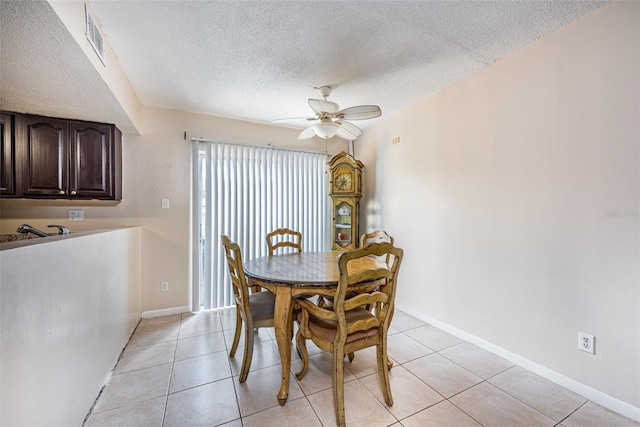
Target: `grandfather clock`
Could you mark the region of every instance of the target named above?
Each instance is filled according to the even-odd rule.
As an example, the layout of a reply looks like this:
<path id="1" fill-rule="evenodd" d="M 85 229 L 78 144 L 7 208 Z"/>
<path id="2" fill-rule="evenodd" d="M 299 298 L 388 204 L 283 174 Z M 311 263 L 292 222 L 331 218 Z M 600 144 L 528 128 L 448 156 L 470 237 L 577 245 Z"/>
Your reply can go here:
<path id="1" fill-rule="evenodd" d="M 361 175 L 364 164 L 347 153 L 343 151 L 332 158 L 329 162 L 330 175 L 331 179 L 330 194 L 332 201 L 332 250 L 351 250 L 357 248 L 359 237 L 359 202 L 362 195 L 361 184 Z"/>

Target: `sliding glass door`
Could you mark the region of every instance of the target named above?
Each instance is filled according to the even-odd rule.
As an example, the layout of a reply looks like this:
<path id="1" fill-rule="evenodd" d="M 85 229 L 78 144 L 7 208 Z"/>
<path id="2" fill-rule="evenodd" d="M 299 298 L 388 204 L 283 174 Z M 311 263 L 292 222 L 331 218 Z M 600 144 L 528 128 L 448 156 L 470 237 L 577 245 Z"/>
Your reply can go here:
<path id="1" fill-rule="evenodd" d="M 267 255 L 266 234 L 276 228 L 284 227 L 299 231 L 303 234 L 303 251 L 327 251 L 330 246 L 330 214 L 327 183 L 327 155 L 323 153 L 313 153 L 243 145 L 194 140 L 194 205 L 193 226 L 192 311 L 229 306 L 234 304 L 226 263 L 219 236 L 226 235 L 240 245 L 244 260 Z"/>

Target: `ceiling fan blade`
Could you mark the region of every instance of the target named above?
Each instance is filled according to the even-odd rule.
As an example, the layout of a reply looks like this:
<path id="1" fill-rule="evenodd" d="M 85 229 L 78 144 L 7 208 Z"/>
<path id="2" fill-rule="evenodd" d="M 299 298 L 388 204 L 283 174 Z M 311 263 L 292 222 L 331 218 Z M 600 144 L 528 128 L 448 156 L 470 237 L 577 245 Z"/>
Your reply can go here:
<path id="1" fill-rule="evenodd" d="M 314 130 L 313 126 L 307 128 L 300 133 L 298 137 L 298 140 L 302 140 L 309 139 L 315 136 L 316 135 Z"/>
<path id="2" fill-rule="evenodd" d="M 375 105 L 362 105 L 346 108 L 337 112 L 335 115 L 336 118 L 347 120 L 358 120 L 369 119 L 381 116 L 381 111 L 379 107 Z"/>
<path id="3" fill-rule="evenodd" d="M 317 99 L 309 99 L 308 102 L 312 110 L 319 114 L 325 113 L 334 114 L 339 111 L 339 104 L 329 101 Z"/>
<path id="4" fill-rule="evenodd" d="M 340 125 L 337 134 L 340 138 L 347 140 L 354 140 L 363 135 L 361 130 L 356 126 L 348 122 L 344 121 L 336 121 L 336 123 Z"/>
<path id="5" fill-rule="evenodd" d="M 291 118 L 287 118 L 275 119 L 270 122 L 273 123 L 283 123 L 297 121 L 311 121 L 316 120 L 319 118 L 317 117 L 293 117 Z"/>

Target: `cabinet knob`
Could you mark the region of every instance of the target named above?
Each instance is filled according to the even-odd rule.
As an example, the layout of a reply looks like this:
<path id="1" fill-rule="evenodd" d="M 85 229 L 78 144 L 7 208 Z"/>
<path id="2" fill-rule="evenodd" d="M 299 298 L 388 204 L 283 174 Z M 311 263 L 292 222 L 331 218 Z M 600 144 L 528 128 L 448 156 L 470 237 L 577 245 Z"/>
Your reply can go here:
<path id="1" fill-rule="evenodd" d="M 74 189 L 72 192 L 71 190 L 71 195 L 76 195 L 76 191 Z"/>
<path id="2" fill-rule="evenodd" d="M 59 194 L 64 195 L 65 193 L 65 191 L 64 190 L 60 190 L 59 193 Z"/>

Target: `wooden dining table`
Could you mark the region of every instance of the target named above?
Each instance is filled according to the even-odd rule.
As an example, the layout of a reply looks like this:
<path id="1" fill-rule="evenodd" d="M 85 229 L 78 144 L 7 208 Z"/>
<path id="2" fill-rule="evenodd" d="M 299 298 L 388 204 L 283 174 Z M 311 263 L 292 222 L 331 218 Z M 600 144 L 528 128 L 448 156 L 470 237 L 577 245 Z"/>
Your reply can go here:
<path id="1" fill-rule="evenodd" d="M 243 264 L 248 286 L 260 286 L 275 294 L 274 327 L 277 346 L 281 360 L 282 376 L 281 386 L 277 396 L 280 405 L 284 405 L 288 397 L 291 362 L 293 309 L 294 299 L 313 295 L 334 296 L 339 278 L 337 259 L 342 252 L 335 251 L 331 252 L 306 252 L 274 255 L 257 258 Z M 379 261 L 374 258 L 363 258 L 349 263 L 348 270 L 350 274 L 355 272 L 373 268 L 380 265 Z"/>

